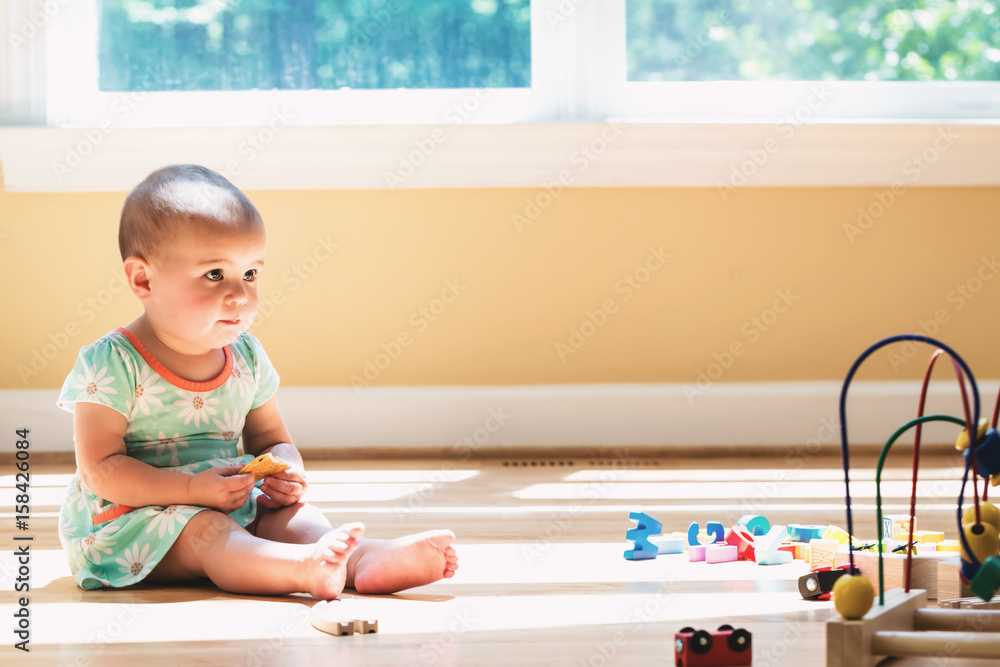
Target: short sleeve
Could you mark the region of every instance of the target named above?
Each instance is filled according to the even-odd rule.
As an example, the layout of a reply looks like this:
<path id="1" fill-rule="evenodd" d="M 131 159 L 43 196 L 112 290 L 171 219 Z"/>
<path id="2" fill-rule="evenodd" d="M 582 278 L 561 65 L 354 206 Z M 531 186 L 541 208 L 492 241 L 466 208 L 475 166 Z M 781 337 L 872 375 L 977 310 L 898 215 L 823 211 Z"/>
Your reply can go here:
<path id="1" fill-rule="evenodd" d="M 66 379 L 60 392 L 57 402 L 58 407 L 73 413 L 76 403 L 82 402 L 102 404 L 109 407 L 129 418 L 134 392 L 133 373 L 129 372 L 130 361 L 121 348 L 106 337 L 80 350 L 74 368 Z"/>
<path id="2" fill-rule="evenodd" d="M 249 358 L 247 360 L 252 371 L 254 394 L 251 409 L 258 408 L 275 395 L 279 385 L 279 376 L 259 341 L 252 334 L 244 333 L 241 337 L 241 342 L 244 346 Z"/>

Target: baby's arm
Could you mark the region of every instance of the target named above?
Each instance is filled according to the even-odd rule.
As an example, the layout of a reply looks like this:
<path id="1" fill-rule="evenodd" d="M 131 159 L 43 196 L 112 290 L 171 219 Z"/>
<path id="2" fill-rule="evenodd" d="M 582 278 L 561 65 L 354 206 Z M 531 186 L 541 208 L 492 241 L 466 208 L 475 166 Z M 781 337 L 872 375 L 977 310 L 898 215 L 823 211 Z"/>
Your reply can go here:
<path id="1" fill-rule="evenodd" d="M 277 405 L 276 398 L 272 397 L 262 405 L 248 412 L 244 426 L 243 434 L 244 453 L 256 456 L 269 452 L 290 462 L 291 466 L 283 472 L 269 477 L 262 482 L 261 489 L 267 496 L 259 499 L 260 504 L 272 509 L 293 504 L 301 499 L 307 487 L 301 455 L 297 449 L 291 442 L 291 438 Z"/>
<path id="2" fill-rule="evenodd" d="M 114 503 L 134 507 L 153 505 L 190 504 L 231 512 L 244 504 L 254 483 L 253 475 L 238 475 L 239 466 L 213 469 L 194 475 L 154 467 L 129 456 L 124 443 L 124 434 L 127 427 L 126 418 L 115 410 L 99 404 L 79 402 L 74 406 L 74 434 L 76 445 L 77 466 L 84 485 L 98 496 Z"/>

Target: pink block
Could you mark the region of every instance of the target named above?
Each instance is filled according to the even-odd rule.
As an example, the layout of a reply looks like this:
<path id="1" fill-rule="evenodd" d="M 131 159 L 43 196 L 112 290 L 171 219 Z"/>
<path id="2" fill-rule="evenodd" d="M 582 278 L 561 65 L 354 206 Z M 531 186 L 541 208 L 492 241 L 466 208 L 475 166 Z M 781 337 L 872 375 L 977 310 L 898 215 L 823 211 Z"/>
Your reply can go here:
<path id="1" fill-rule="evenodd" d="M 736 546 L 730 545 L 717 545 L 707 547 L 705 551 L 705 561 L 711 564 L 715 563 L 734 562 L 738 560 L 738 550 Z"/>
<path id="2" fill-rule="evenodd" d="M 695 546 L 690 546 L 688 550 L 689 558 L 689 562 L 701 562 L 706 560 L 706 545 L 697 545 Z"/>

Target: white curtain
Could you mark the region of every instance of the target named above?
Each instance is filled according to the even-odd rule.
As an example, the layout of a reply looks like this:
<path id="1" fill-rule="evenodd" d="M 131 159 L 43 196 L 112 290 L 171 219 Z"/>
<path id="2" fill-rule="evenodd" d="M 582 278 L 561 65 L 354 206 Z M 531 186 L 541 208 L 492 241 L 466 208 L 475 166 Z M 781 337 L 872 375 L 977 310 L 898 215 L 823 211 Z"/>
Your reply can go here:
<path id="1" fill-rule="evenodd" d="M 67 5 L 81 0 L 4 0 L 0 5 L 0 37 L 4 41 L 0 50 L 0 125 L 46 125 L 45 90 L 46 34 L 55 17 Z"/>

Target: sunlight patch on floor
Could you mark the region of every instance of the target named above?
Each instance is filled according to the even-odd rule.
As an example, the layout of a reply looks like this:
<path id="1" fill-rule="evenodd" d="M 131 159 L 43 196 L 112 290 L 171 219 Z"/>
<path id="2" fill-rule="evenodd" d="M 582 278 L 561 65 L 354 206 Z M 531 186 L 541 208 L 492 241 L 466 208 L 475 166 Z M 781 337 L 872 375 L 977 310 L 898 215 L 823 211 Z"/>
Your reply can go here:
<path id="1" fill-rule="evenodd" d="M 552 499 L 579 500 L 608 499 L 674 499 L 679 500 L 702 499 L 844 499 L 845 487 L 843 481 L 816 482 L 767 480 L 755 482 L 739 482 L 721 478 L 710 482 L 625 482 L 614 479 L 583 483 L 547 483 L 532 485 L 512 494 L 515 498 L 525 500 Z M 921 499 L 949 497 L 957 497 L 959 484 L 938 480 L 918 482 L 917 497 Z M 881 488 L 882 498 L 909 498 L 912 489 L 910 481 L 882 481 Z M 851 498 L 874 498 L 876 494 L 875 482 L 851 481 Z M 971 494 L 971 483 L 968 488 Z"/>
<path id="2" fill-rule="evenodd" d="M 606 481 L 611 474 L 617 481 L 630 482 L 662 482 L 685 481 L 707 482 L 762 481 L 780 480 L 785 481 L 838 481 L 843 485 L 844 473 L 842 469 L 771 468 L 767 469 L 694 469 L 674 470 L 652 469 L 647 470 L 621 469 L 612 467 L 608 469 L 579 470 L 563 478 L 568 482 L 589 482 Z M 951 480 L 960 480 L 964 471 L 957 456 L 954 468 L 921 468 L 917 479 L 928 480 L 944 479 Z M 850 479 L 862 481 L 875 481 L 875 470 L 870 468 L 850 470 Z M 912 479 L 912 469 L 896 469 L 883 470 L 883 479 Z"/>

